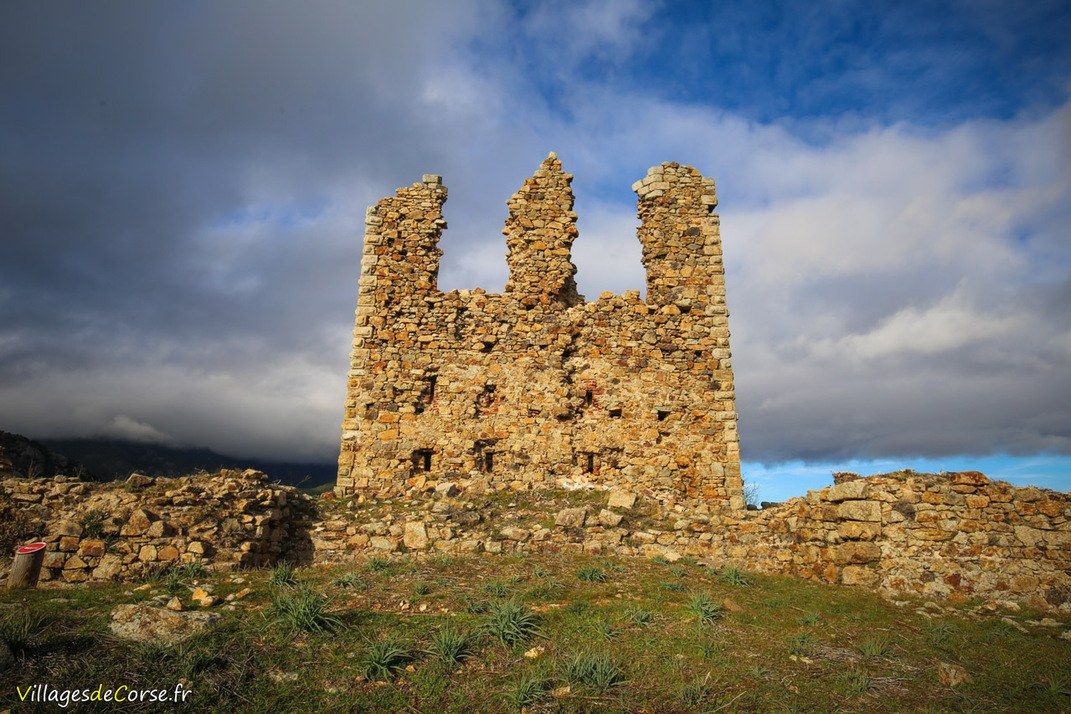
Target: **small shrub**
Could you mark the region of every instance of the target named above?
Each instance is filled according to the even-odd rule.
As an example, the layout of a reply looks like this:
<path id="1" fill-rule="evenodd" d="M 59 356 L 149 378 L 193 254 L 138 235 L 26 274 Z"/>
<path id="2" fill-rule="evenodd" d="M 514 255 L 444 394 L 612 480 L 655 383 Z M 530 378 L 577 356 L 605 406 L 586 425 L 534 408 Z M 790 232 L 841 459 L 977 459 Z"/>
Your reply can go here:
<path id="1" fill-rule="evenodd" d="M 601 583 L 606 581 L 608 577 L 604 571 L 596 567 L 586 567 L 579 570 L 578 569 L 577 576 L 580 580 L 587 582 L 592 582 Z"/>
<path id="2" fill-rule="evenodd" d="M 724 607 L 710 598 L 710 596 L 704 593 L 698 593 L 691 598 L 688 604 L 688 609 L 698 616 L 701 622 L 705 624 L 709 624 L 722 619 L 725 615 Z"/>
<path id="3" fill-rule="evenodd" d="M 891 647 L 887 640 L 883 639 L 870 639 L 862 643 L 858 649 L 861 654 L 866 657 L 879 657 L 886 656 L 891 651 Z"/>
<path id="4" fill-rule="evenodd" d="M 318 632 L 332 631 L 342 626 L 341 620 L 327 611 L 328 600 L 305 586 L 275 593 L 272 599 L 271 612 L 275 623 L 293 631 Z"/>
<path id="5" fill-rule="evenodd" d="M 82 537 L 93 538 L 99 538 L 102 534 L 105 521 L 107 517 L 107 512 L 98 509 L 94 509 L 84 513 L 80 520 L 80 524 L 83 529 Z"/>
<path id="6" fill-rule="evenodd" d="M 538 674 L 525 674 L 520 677 L 506 693 L 506 702 L 508 706 L 519 711 L 531 706 L 539 701 L 545 696 L 550 684 L 546 678 Z"/>
<path id="7" fill-rule="evenodd" d="M 744 587 L 749 586 L 750 582 L 744 572 L 734 566 L 727 566 L 722 569 L 721 576 L 722 580 L 727 584 L 740 587 Z"/>
<path id="8" fill-rule="evenodd" d="M 539 634 L 539 622 L 537 616 L 521 603 L 514 601 L 505 601 L 491 605 L 488 618 L 484 626 L 485 633 L 505 645 L 510 646 L 527 640 Z"/>
<path id="9" fill-rule="evenodd" d="M 600 692 L 605 692 L 625 681 L 625 671 L 609 654 L 603 653 L 582 652 L 575 655 L 565 664 L 564 677 L 573 684 L 590 686 Z"/>
<path id="10" fill-rule="evenodd" d="M 476 641 L 475 634 L 447 626 L 436 631 L 432 638 L 428 652 L 447 664 L 458 664 L 472 656 Z"/>
<path id="11" fill-rule="evenodd" d="M 354 571 L 348 571 L 332 579 L 332 585 L 341 588 L 359 588 L 365 585 L 359 574 Z"/>
<path id="12" fill-rule="evenodd" d="M 292 565 L 285 561 L 280 561 L 272 570 L 269 577 L 269 583 L 273 585 L 286 587 L 296 585 L 297 581 L 296 572 Z"/>
<path id="13" fill-rule="evenodd" d="M 389 637 L 370 644 L 367 649 L 361 662 L 362 671 L 365 677 L 370 680 L 380 679 L 385 680 L 392 679 L 396 671 L 412 660 L 412 656 L 409 650 L 393 637 Z"/>

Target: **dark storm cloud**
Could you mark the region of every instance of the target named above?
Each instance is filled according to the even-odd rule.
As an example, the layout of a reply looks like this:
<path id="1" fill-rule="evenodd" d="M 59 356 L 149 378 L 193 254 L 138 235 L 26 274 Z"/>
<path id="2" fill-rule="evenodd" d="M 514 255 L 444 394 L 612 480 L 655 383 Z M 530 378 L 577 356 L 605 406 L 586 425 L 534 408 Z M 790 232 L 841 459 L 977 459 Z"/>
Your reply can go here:
<path id="1" fill-rule="evenodd" d="M 650 52 L 657 14 L 647 2 L 559 4 L 523 13 L 493 3 L 7 3 L 0 12 L 0 427 L 40 435 L 109 433 L 207 445 L 226 452 L 284 458 L 332 458 L 336 447 L 365 205 L 427 172 L 442 173 L 450 190 L 441 285 L 501 288 L 504 278 L 503 203 L 549 149 L 557 149 L 575 178 L 581 235 L 576 245 L 580 289 L 589 296 L 643 286 L 629 183 L 664 159 L 691 163 L 719 178 L 744 455 L 762 460 L 1071 450 L 1071 327 L 1069 106 L 949 124 L 940 130 L 861 124 L 856 106 L 848 131 L 835 119 L 814 119 L 801 133 L 829 138 L 819 144 L 797 140 L 795 118 L 761 124 L 725 111 L 713 86 L 706 101 L 676 101 L 634 87 L 650 85 L 638 47 Z"/>

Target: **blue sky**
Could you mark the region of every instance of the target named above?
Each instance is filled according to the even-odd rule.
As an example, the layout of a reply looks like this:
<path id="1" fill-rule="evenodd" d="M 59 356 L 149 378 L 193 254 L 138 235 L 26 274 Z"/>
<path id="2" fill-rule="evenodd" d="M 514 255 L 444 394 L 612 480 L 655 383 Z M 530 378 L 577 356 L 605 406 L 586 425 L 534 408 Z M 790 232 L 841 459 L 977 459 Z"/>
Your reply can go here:
<path id="1" fill-rule="evenodd" d="M 1071 10 L 1066 2 L 814 3 L 458 0 L 448 3 L 142 3 L 138 5 L 6 4 L 0 11 L 0 127 L 5 161 L 0 162 L 0 314 L 0 428 L 40 436 L 107 434 L 201 445 L 238 456 L 329 461 L 336 455 L 364 207 L 427 172 L 442 174 L 450 190 L 440 287 L 503 287 L 506 273 L 501 228 L 507 198 L 551 149 L 575 175 L 580 236 L 573 247 L 580 290 L 589 296 L 643 287 L 631 183 L 662 160 L 691 164 L 718 180 L 745 475 L 767 499 L 779 499 L 825 483 L 831 470 L 975 469 L 1017 481 L 1071 489 L 1071 66 Z"/>

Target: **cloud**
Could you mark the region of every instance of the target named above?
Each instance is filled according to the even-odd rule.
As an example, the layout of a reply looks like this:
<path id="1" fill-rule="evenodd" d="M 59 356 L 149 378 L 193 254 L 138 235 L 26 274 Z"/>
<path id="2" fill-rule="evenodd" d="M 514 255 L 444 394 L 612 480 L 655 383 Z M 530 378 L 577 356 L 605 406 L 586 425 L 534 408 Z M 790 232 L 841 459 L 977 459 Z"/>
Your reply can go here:
<path id="1" fill-rule="evenodd" d="M 124 415 L 119 415 L 114 418 L 105 431 L 104 435 L 132 441 L 155 444 L 172 445 L 176 443 L 175 439 L 171 436 L 146 423 L 137 421 Z"/>
<path id="2" fill-rule="evenodd" d="M 541 6 L 527 14 L 491 3 L 322 5 L 314 13 L 285 6 L 207 5 L 179 13 L 160 4 L 144 10 L 4 7 L 1 127 L 6 159 L 0 163 L 0 313 L 0 425 L 39 436 L 99 433 L 104 428 L 149 432 L 239 455 L 330 460 L 337 447 L 365 205 L 428 172 L 442 173 L 450 191 L 440 286 L 501 288 L 505 280 L 504 201 L 553 148 L 575 175 L 580 235 L 574 247 L 581 293 L 643 288 L 631 182 L 665 159 L 692 164 L 718 180 L 744 457 L 763 462 L 1071 450 L 1071 104 L 1030 106 L 1012 114 L 917 123 L 810 115 L 761 118 L 714 90 L 701 99 L 666 89 L 696 69 L 683 63 L 653 90 L 640 67 L 671 33 L 647 2 Z M 733 40 L 735 31 L 717 34 L 720 54 Z"/>

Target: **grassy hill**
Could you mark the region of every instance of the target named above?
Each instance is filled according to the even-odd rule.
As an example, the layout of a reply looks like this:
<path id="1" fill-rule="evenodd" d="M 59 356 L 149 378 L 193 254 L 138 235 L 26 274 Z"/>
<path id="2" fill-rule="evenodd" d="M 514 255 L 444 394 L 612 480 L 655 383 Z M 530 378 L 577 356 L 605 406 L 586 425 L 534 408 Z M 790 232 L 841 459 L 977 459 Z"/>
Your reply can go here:
<path id="1" fill-rule="evenodd" d="M 195 692 L 183 708 L 192 711 L 439 711 L 686 712 L 709 711 L 1068 711 L 1071 707 L 1071 641 L 1060 637 L 1071 625 L 1067 618 L 1042 620 L 1040 613 L 967 603 L 951 606 L 912 602 L 891 604 L 868 592 L 703 566 L 687 559 L 674 563 L 561 554 L 525 557 L 479 556 L 378 560 L 362 565 L 208 575 L 192 569 L 174 571 L 142 587 L 111 585 L 0 594 L 0 635 L 17 659 L 0 674 L 0 706 L 20 710 L 15 687 L 45 681 L 56 687 L 95 687 L 99 684 L 173 688 L 180 679 Z M 245 596 L 206 609 L 223 614 L 217 627 L 176 646 L 127 643 L 108 634 L 109 613 L 116 604 L 179 598 L 187 609 L 204 610 L 191 602 L 192 587 L 203 587 L 222 599 L 249 589 Z"/>

